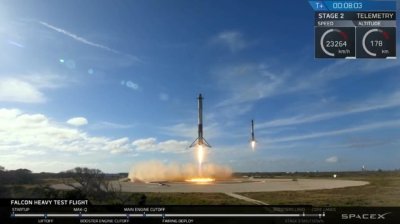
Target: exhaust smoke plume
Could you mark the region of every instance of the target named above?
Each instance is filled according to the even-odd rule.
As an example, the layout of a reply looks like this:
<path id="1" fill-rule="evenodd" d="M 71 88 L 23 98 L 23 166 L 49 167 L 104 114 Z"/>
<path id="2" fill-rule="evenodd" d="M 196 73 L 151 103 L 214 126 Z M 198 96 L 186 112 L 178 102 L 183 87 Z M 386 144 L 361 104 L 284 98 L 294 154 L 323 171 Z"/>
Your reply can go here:
<path id="1" fill-rule="evenodd" d="M 157 160 L 153 160 L 139 163 L 133 166 L 129 174 L 129 179 L 133 182 L 143 182 L 166 181 L 185 181 L 186 179 L 198 177 L 198 164 L 190 164 L 164 163 Z M 233 171 L 228 167 L 214 164 L 204 163 L 202 166 L 202 177 L 208 177 L 213 178 L 218 180 L 225 179 L 229 179 Z"/>

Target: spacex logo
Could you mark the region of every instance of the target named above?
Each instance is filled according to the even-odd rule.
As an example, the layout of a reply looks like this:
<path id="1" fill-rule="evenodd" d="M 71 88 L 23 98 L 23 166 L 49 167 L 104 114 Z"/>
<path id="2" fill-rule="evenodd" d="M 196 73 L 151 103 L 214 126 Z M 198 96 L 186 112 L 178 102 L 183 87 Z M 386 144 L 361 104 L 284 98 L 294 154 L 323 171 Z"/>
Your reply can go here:
<path id="1" fill-rule="evenodd" d="M 350 219 L 367 220 L 377 220 L 379 219 L 384 220 L 386 215 L 390 214 L 390 212 L 382 214 L 373 213 L 369 214 L 368 213 L 364 214 L 342 214 L 341 218 L 344 219 L 348 220 Z"/>

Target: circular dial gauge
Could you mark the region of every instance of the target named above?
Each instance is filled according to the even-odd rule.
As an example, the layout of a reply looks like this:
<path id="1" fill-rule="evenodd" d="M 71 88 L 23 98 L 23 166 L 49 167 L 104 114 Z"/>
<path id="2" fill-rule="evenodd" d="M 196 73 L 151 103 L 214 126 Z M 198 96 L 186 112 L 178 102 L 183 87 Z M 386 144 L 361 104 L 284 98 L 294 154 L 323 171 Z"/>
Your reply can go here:
<path id="1" fill-rule="evenodd" d="M 349 39 L 347 33 L 342 31 L 341 30 L 336 28 L 332 28 L 325 31 L 322 35 L 320 39 L 320 46 L 323 52 L 327 55 L 333 57 L 335 57 L 335 53 L 332 52 L 327 49 L 327 47 L 330 48 L 339 48 L 346 47 L 347 45 L 347 40 Z M 325 41 L 326 36 L 332 33 L 338 33 L 341 37 L 342 40 L 338 41 Z"/>
<path id="2" fill-rule="evenodd" d="M 369 55 L 373 57 L 376 57 L 377 55 L 376 53 L 370 50 L 368 46 L 370 46 L 376 49 L 377 48 L 383 48 L 385 44 L 385 41 L 383 40 L 389 40 L 390 38 L 389 33 L 384 31 L 380 29 L 374 28 L 376 29 L 372 29 L 365 33 L 362 39 L 362 46 L 365 52 Z M 378 33 L 380 34 L 382 38 L 377 38 L 371 39 L 367 44 L 367 38 L 374 33 Z"/>

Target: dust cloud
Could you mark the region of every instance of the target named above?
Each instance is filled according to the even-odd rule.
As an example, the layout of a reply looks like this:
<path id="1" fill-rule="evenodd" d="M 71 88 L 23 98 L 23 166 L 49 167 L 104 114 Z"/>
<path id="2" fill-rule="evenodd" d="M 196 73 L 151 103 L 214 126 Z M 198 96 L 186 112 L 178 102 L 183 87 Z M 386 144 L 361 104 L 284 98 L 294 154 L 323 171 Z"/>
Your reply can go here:
<path id="1" fill-rule="evenodd" d="M 208 163 L 202 164 L 201 171 L 201 177 L 199 174 L 199 168 L 197 164 L 188 164 L 166 163 L 156 160 L 141 162 L 133 166 L 129 173 L 128 178 L 133 182 L 143 182 L 166 181 L 182 181 L 193 178 L 202 177 L 213 178 L 217 180 L 222 180 L 231 178 L 232 171 L 229 167 Z"/>

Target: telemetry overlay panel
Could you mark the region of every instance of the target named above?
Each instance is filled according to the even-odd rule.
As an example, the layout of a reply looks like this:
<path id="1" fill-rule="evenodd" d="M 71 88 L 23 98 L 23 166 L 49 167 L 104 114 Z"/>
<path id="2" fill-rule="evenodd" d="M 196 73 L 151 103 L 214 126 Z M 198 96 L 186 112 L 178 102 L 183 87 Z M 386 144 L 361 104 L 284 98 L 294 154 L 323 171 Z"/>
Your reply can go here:
<path id="1" fill-rule="evenodd" d="M 364 58 L 375 58 L 396 59 L 396 1 L 310 1 L 310 4 L 313 8 L 315 12 L 315 58 L 343 58 L 347 59 Z"/>

